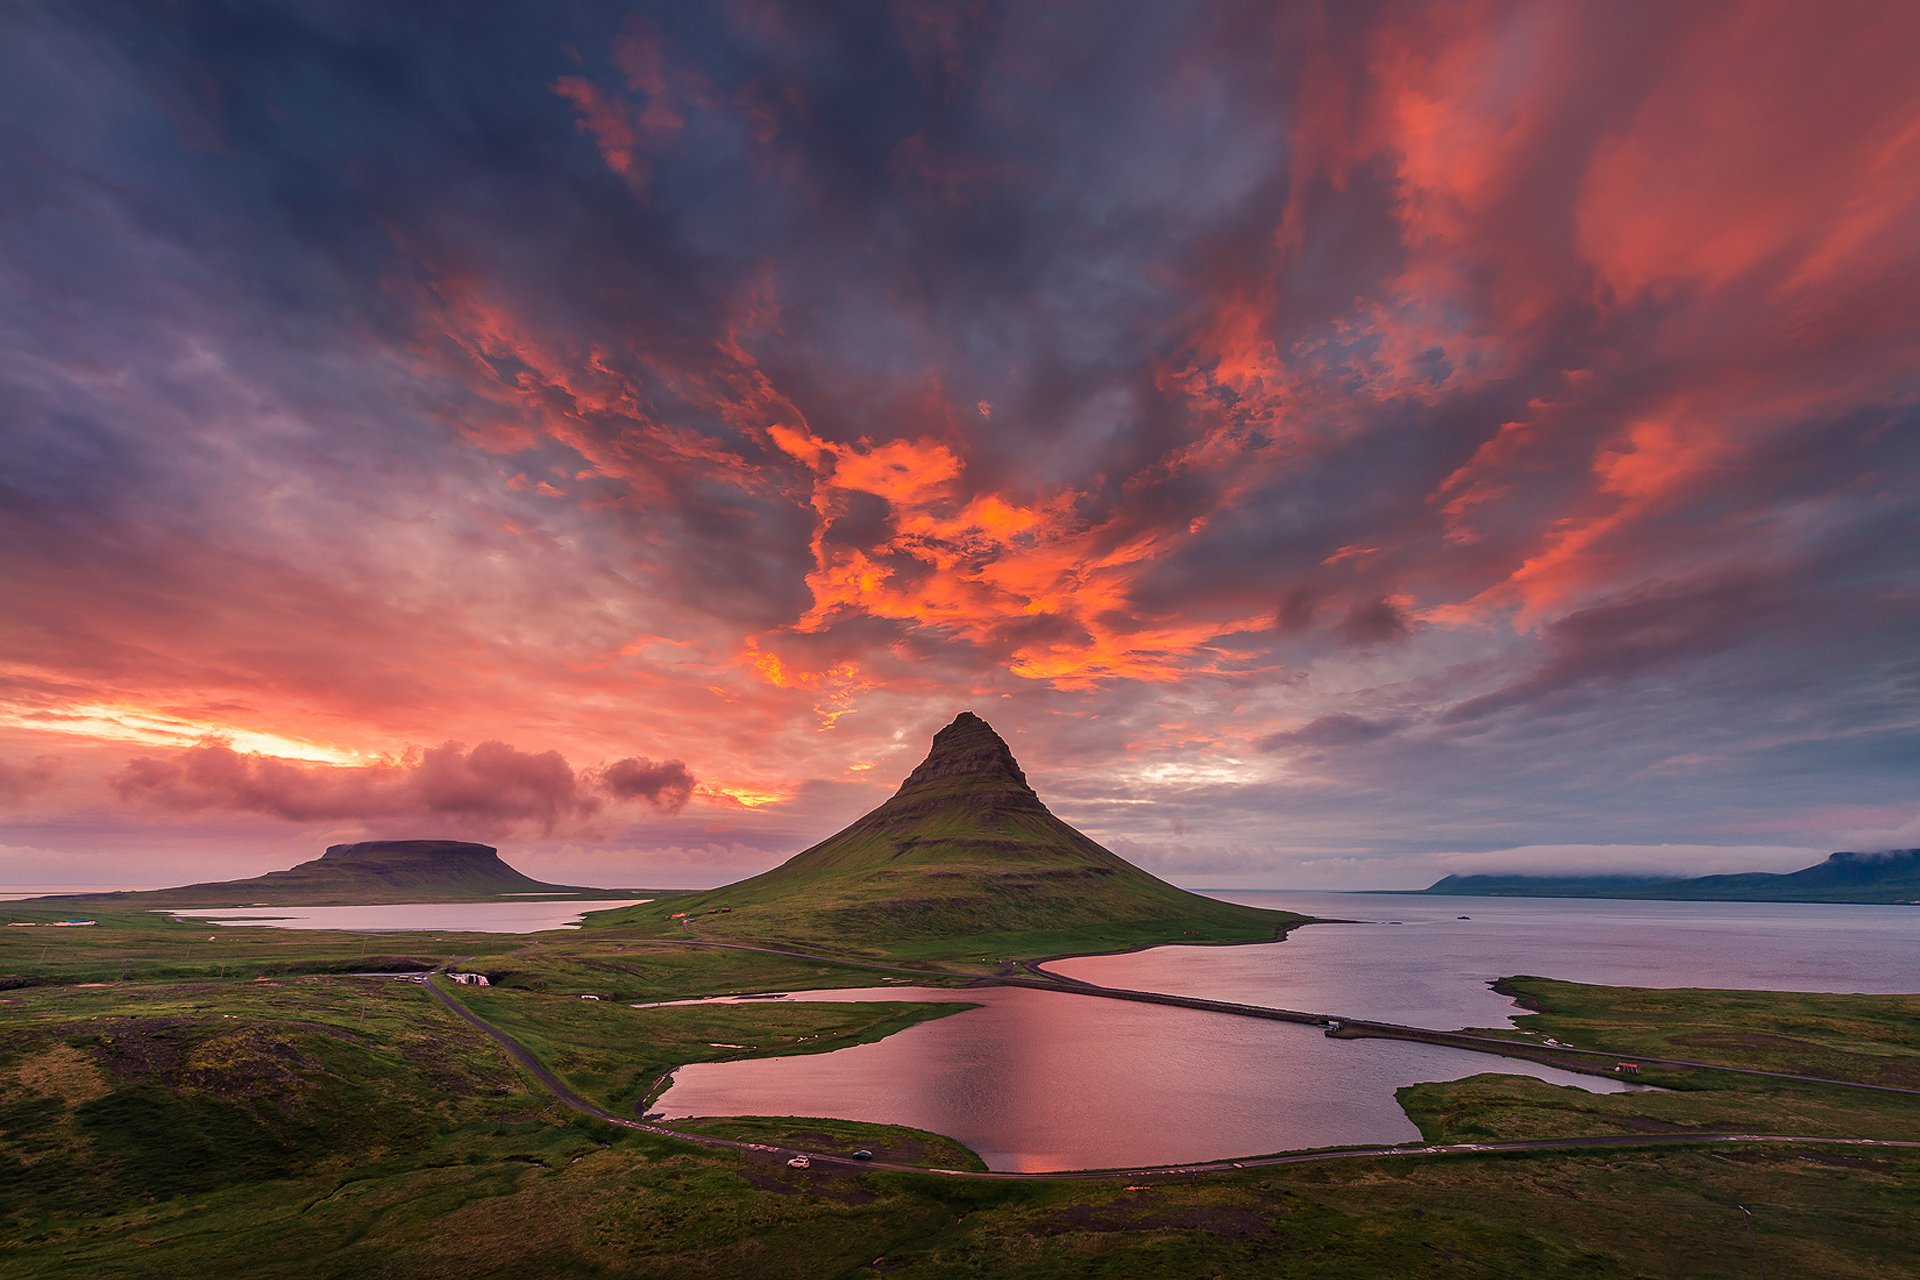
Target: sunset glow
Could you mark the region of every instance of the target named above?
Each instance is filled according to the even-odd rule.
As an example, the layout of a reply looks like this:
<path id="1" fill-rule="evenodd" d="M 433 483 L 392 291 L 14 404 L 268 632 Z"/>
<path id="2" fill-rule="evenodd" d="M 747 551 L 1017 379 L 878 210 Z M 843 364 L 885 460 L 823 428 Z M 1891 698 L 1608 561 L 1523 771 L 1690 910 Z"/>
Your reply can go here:
<path id="1" fill-rule="evenodd" d="M 531 875 L 613 885 L 706 885 L 765 869 L 883 800 L 961 708 L 992 719 L 1058 814 L 1152 870 L 1192 885 L 1408 885 L 1552 848 L 1556 867 L 1630 865 L 1794 867 L 1831 850 L 1920 843 L 1920 554 L 1920 6 L 1706 5 L 1472 5 L 1150 5 L 1120 24 L 1068 5 L 877 6 L 827 20 L 787 6 L 523 7 L 436 32 L 399 7 L 47 7 L 10 16 L 0 78 L 8 200 L 0 203 L 0 883 L 147 883 L 269 870 L 337 840 L 425 835 L 496 841 Z"/>

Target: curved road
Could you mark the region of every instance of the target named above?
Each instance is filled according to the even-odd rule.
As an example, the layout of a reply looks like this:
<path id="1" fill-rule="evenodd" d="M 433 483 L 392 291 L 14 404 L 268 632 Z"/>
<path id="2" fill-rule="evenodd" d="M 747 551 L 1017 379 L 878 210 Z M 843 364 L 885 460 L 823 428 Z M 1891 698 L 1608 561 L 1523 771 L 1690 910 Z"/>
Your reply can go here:
<path id="1" fill-rule="evenodd" d="M 582 1097 L 556 1075 L 524 1044 L 467 1008 L 430 978 L 422 984 L 449 1011 L 499 1044 L 520 1065 L 565 1106 L 609 1124 L 715 1148 L 764 1153 L 783 1160 L 794 1155 L 808 1154 L 813 1167 L 840 1172 L 882 1171 L 979 1180 L 1104 1180 L 1116 1178 L 1162 1178 L 1285 1165 L 1386 1157 L 1426 1157 L 1465 1154 L 1634 1147 L 1745 1144 L 1783 1144 L 1920 1150 L 1920 1142 L 1855 1138 L 1828 1138 L 1767 1134 L 1686 1134 L 1630 1135 L 1467 1144 L 1362 1147 L 1290 1153 L 1242 1159 L 1101 1170 L 1010 1172 L 941 1169 L 874 1160 L 866 1161 L 679 1130 L 622 1117 Z M 1113 989 L 1093 988 L 1104 994 Z"/>

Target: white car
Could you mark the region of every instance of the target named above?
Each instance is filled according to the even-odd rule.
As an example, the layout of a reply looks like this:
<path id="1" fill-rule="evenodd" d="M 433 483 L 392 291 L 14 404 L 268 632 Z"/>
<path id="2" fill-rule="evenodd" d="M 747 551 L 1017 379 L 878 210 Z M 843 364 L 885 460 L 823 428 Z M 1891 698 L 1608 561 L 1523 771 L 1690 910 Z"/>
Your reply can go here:
<path id="1" fill-rule="evenodd" d="M 810 1158 L 804 1154 L 798 1154 L 789 1159 L 787 1163 L 789 1167 L 797 1169 L 806 1169 L 810 1168 L 811 1164 Z"/>

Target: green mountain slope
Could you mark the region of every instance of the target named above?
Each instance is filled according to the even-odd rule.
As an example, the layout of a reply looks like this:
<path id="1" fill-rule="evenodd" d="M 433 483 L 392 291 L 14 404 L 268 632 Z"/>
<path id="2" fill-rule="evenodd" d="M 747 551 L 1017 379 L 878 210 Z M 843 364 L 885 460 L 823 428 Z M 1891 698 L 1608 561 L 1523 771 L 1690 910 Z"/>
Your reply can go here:
<path id="1" fill-rule="evenodd" d="M 1179 889 L 1126 862 L 1052 814 L 1033 791 L 1006 744 L 984 720 L 966 711 L 936 736 L 929 754 L 887 802 L 835 835 L 761 875 L 718 889 L 599 918 L 603 923 L 656 921 L 666 928 L 702 937 L 794 941 L 846 951 L 883 951 L 894 955 L 1010 958 L 1165 942 L 1265 940 L 1303 917 L 1228 904 Z"/>
<path id="2" fill-rule="evenodd" d="M 555 893 L 602 899 L 628 896 L 625 892 L 554 885 L 529 878 L 503 861 L 494 846 L 451 840 L 366 841 L 329 847 L 322 856 L 289 869 L 240 880 L 202 883 L 161 890 L 78 896 L 73 902 L 160 907 L 179 906 L 212 907 L 262 904 L 276 906 L 478 901 L 513 895 Z"/>
<path id="3" fill-rule="evenodd" d="M 1791 873 L 1740 873 L 1693 877 L 1475 875 L 1446 877 L 1421 892 L 1438 895 L 1567 897 L 1657 900 L 1863 903 L 1920 903 L 1920 848 L 1875 853 L 1837 852 L 1819 864 Z"/>

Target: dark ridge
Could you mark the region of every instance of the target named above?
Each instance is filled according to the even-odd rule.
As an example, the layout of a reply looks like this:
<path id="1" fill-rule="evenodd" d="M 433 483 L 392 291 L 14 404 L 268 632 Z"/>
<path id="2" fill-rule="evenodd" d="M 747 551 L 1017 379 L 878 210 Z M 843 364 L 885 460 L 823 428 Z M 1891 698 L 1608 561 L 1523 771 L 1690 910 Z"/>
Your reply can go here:
<path id="1" fill-rule="evenodd" d="M 982 718 L 966 710 L 935 735 L 928 755 L 904 780 L 893 799 L 911 800 L 923 797 L 989 793 L 1000 790 L 1030 798 L 1035 806 L 1042 807 L 1006 742 Z"/>
<path id="2" fill-rule="evenodd" d="M 352 861 L 370 863 L 423 858 L 443 859 L 463 859 L 482 862 L 499 862 L 497 847 L 467 841 L 415 839 L 411 840 L 369 841 L 329 846 L 323 853 L 321 860 Z"/>
<path id="3" fill-rule="evenodd" d="M 1920 849 L 1901 849 L 1876 853 L 1836 852 L 1820 863 L 1791 873 L 1736 873 L 1695 877 L 1590 875 L 1533 876 L 1524 874 L 1447 876 L 1421 892 L 1442 895 L 1563 897 L 1698 901 L 1920 903 Z"/>

